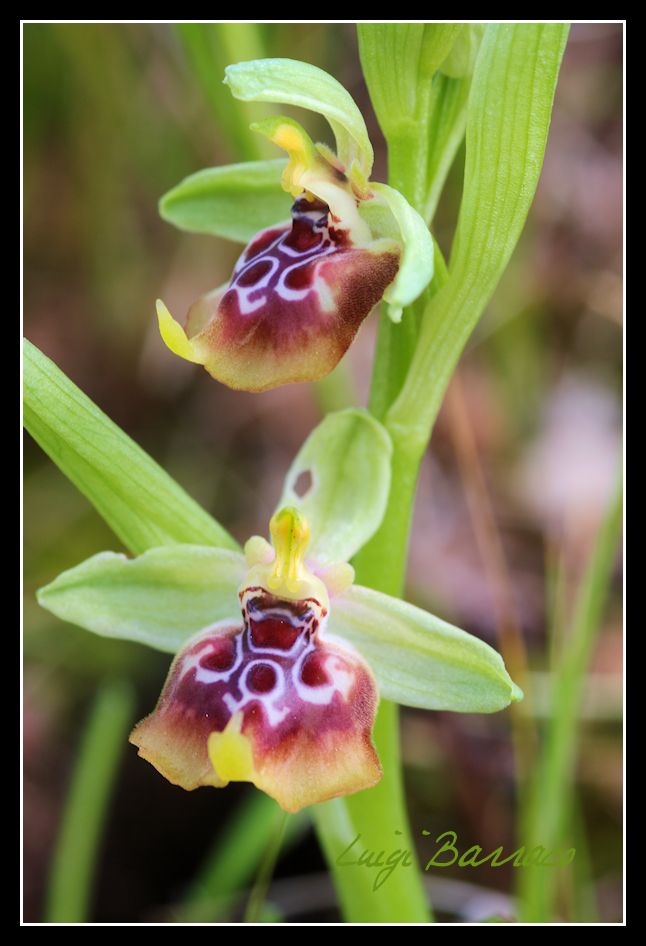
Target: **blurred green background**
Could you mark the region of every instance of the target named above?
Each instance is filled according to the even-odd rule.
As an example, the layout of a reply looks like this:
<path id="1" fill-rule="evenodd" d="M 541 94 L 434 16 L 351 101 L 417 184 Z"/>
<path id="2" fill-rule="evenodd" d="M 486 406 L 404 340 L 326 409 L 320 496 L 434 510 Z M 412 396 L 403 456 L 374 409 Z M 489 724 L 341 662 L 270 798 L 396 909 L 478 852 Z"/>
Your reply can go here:
<path id="1" fill-rule="evenodd" d="M 24 333 L 239 539 L 265 530 L 290 459 L 330 402 L 327 388 L 298 384 L 260 395 L 233 393 L 167 352 L 157 334 L 153 303 L 159 295 L 178 316 L 201 294 L 225 281 L 241 248 L 218 239 L 181 234 L 158 218 L 157 201 L 173 184 L 199 168 L 273 154 L 269 144 L 246 129 L 259 112 L 234 101 L 220 81 L 226 63 L 263 56 L 289 56 L 326 68 L 348 88 L 365 114 L 376 152 L 375 180 L 386 179 L 386 151 L 362 80 L 353 25 L 321 24 L 96 25 L 24 24 Z M 408 573 L 407 597 L 500 647 L 500 635 L 521 643 L 531 671 L 530 728 L 541 727 L 552 711 L 551 686 L 576 593 L 612 489 L 620 446 L 622 379 L 622 26 L 613 24 L 574 25 L 563 63 L 542 179 L 523 239 L 458 370 L 421 470 Z M 57 621 L 35 604 L 34 590 L 91 554 L 120 545 L 88 504 L 26 436 L 24 507 L 25 599 L 25 921 L 43 921 L 47 876 L 75 755 L 96 689 L 105 678 L 129 678 L 137 689 L 132 722 L 152 709 L 168 669 L 167 658 L 132 644 L 103 640 Z M 187 794 L 165 782 L 125 742 L 100 852 L 90 920 L 132 922 L 173 920 L 213 843 L 254 793 L 246 786 Z M 621 561 L 616 562 L 610 596 L 593 652 L 581 713 L 572 838 L 578 858 L 560 873 L 556 916 L 561 919 L 618 921 L 622 915 L 622 682 Z M 509 715 L 467 716 L 407 710 L 402 719 L 409 811 L 423 862 L 433 853 L 420 832 L 458 831 L 461 851 L 474 844 L 513 851 L 520 838 Z M 279 864 L 269 897 L 278 918 L 314 921 L 339 919 L 316 840 L 305 825 Z M 457 922 L 495 915 L 514 917 L 514 870 L 484 868 L 429 872 L 429 886 L 439 917 Z M 344 362 L 344 376 L 358 404 L 366 401 L 377 322 L 371 316 Z M 459 152 L 433 227 L 440 244 L 448 252 L 460 198 L 463 151 Z M 315 138 L 333 144 L 325 124 L 302 112 L 298 116 Z M 250 838 L 240 837 L 226 856 L 242 859 Z"/>

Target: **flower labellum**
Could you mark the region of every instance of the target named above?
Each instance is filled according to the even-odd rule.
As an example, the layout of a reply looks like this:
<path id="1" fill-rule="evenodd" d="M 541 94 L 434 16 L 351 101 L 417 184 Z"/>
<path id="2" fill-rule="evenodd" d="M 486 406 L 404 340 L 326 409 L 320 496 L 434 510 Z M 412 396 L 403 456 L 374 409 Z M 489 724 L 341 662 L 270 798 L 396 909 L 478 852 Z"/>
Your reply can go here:
<path id="1" fill-rule="evenodd" d="M 253 126 L 287 151 L 290 159 L 283 175 L 282 187 L 295 197 L 291 222 L 263 230 L 255 235 L 237 262 L 230 283 L 207 294 L 190 308 L 185 332 L 160 301 L 158 315 L 161 334 L 168 347 L 178 355 L 203 366 L 216 379 L 233 388 L 259 392 L 287 383 L 316 380 L 328 374 L 344 355 L 362 323 L 396 277 L 400 265 L 401 247 L 395 239 L 375 236 L 357 209 L 361 201 L 371 196 L 364 182 L 349 180 L 334 154 L 322 146 L 315 146 L 297 122 L 287 118 L 276 118 Z"/>
<path id="2" fill-rule="evenodd" d="M 202 785 L 223 786 L 232 781 L 249 781 L 269 794 L 287 811 L 370 787 L 381 778 L 381 768 L 370 738 L 378 697 L 372 672 L 351 646 L 325 640 L 325 627 L 330 605 L 327 587 L 303 562 L 310 533 L 303 518 L 295 509 L 285 508 L 272 517 L 271 530 L 275 550 L 259 536 L 248 541 L 246 549 L 249 572 L 239 591 L 242 625 L 225 621 L 203 630 L 187 644 L 174 661 L 156 710 L 136 727 L 130 738 L 142 755 L 173 783 L 190 790 Z M 335 590 L 352 578 L 348 565 L 326 571 L 326 578 Z"/>

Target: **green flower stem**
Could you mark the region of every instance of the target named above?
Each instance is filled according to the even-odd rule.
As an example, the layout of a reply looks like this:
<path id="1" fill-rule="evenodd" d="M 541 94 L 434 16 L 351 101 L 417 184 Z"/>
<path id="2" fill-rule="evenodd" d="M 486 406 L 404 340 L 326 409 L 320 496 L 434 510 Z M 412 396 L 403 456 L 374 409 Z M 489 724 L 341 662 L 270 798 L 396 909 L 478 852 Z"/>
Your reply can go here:
<path id="1" fill-rule="evenodd" d="M 267 893 L 280 852 L 290 817 L 289 813 L 283 811 L 278 813 L 274 821 L 272 835 L 266 847 L 254 886 L 251 892 L 245 912 L 244 922 L 252 924 L 260 921 L 262 916 Z"/>
<path id="2" fill-rule="evenodd" d="M 385 856 L 396 849 L 408 849 L 414 855 L 414 846 L 405 808 L 399 743 L 398 706 L 382 700 L 373 734 L 384 772 L 381 782 L 373 789 L 317 807 L 315 816 L 324 849 L 332 869 L 346 920 L 353 922 L 429 922 L 430 908 L 419 871 L 414 866 L 394 871 L 381 888 L 373 889 L 377 871 L 346 863 L 365 851 L 386 851 Z M 395 596 L 403 594 L 411 518 L 419 467 L 426 443 L 396 432 L 393 438 L 392 482 L 388 505 L 381 527 L 354 560 L 358 583 Z M 387 390 L 401 370 L 407 349 L 392 346 L 390 360 L 376 364 L 373 376 L 377 389 Z M 342 854 L 357 836 L 361 837 L 347 857 Z M 386 331 L 394 340 L 384 314 L 380 332 L 386 325 Z M 382 371 L 391 373 L 384 379 Z"/>
<path id="3" fill-rule="evenodd" d="M 536 189 L 545 148 L 557 78 L 568 31 L 567 24 L 493 24 L 487 27 L 473 75 L 467 118 L 467 144 L 463 196 L 449 265 L 450 277 L 429 302 L 423 316 L 417 345 L 404 385 L 386 417 L 386 426 L 400 435 L 427 442 L 445 392 L 459 358 L 506 267 L 520 235 Z"/>
<path id="4" fill-rule="evenodd" d="M 400 324 L 394 324 L 387 315 L 386 307 L 382 305 L 369 400 L 369 408 L 372 414 L 383 423 L 387 411 L 401 389 L 417 342 L 421 307 L 419 302 L 406 310 Z M 426 292 L 422 297 L 422 302 L 426 297 Z"/>
<path id="5" fill-rule="evenodd" d="M 400 323 L 394 324 L 388 317 L 384 308 L 381 317 L 376 348 L 369 402 L 369 410 L 384 424 L 388 410 L 398 395 L 405 381 L 418 341 L 423 315 L 431 298 L 442 288 L 448 277 L 447 268 L 439 245 L 434 240 L 434 276 L 430 285 L 414 305 L 407 309 L 405 316 Z M 422 452 L 427 441 L 423 441 Z"/>
<path id="6" fill-rule="evenodd" d="M 615 493 L 602 524 L 579 590 L 569 633 L 562 652 L 554 686 L 553 713 L 549 723 L 544 747 L 531 788 L 522 828 L 523 838 L 528 850 L 540 845 L 549 851 L 563 850 L 564 834 L 573 802 L 573 775 L 577 752 L 579 713 L 590 656 L 600 628 L 600 623 L 610 587 L 622 526 L 623 491 L 620 475 Z M 525 922 L 547 922 L 553 920 L 553 911 L 559 877 L 558 871 L 538 866 L 531 866 L 519 872 L 520 919 Z"/>
<path id="7" fill-rule="evenodd" d="M 173 915 L 173 922 L 181 923 L 202 922 L 217 922 L 227 918 L 256 871 L 271 840 L 273 830 L 282 812 L 271 797 L 254 790 L 233 814 L 216 841 Z M 308 811 L 302 811 L 287 819 L 282 848 L 287 849 L 299 842 L 310 825 Z"/>
<path id="8" fill-rule="evenodd" d="M 413 124 L 408 124 L 389 137 L 388 156 L 388 181 L 391 186 L 401 192 L 413 207 L 421 213 L 425 202 L 427 187 L 427 174 L 429 139 L 427 128 L 430 114 L 431 96 L 430 84 L 424 91 L 421 113 L 424 117 Z"/>
<path id="9" fill-rule="evenodd" d="M 415 865 L 415 850 L 405 806 L 399 738 L 399 712 L 396 704 L 381 700 L 373 735 L 384 773 L 381 782 L 373 789 L 315 807 L 313 811 L 319 837 L 331 870 L 345 919 L 350 922 L 428 922 L 433 918 L 419 869 Z M 388 506 L 380 529 L 354 559 L 358 583 L 395 596 L 403 594 L 411 519 L 419 465 L 428 441 L 416 438 L 414 428 L 411 437 L 406 430 L 389 431 L 393 440 L 392 479 Z M 405 312 L 401 323 L 395 326 L 382 311 L 370 397 L 370 409 L 377 418 L 383 417 L 402 384 L 415 349 L 420 305 Z M 376 870 L 352 863 L 364 851 L 385 852 L 384 858 L 397 849 L 410 851 L 413 862 L 407 869 L 397 869 L 375 890 Z M 435 276 L 423 300 L 439 290 L 447 278 L 446 265 L 436 244 Z"/>
<path id="10" fill-rule="evenodd" d="M 98 693 L 82 739 L 65 805 L 60 831 L 51 867 L 45 915 L 45 921 L 51 923 L 82 923 L 86 921 L 94 876 L 98 850 L 120 758 L 127 743 L 127 733 L 133 722 L 134 700 L 131 688 L 121 681 L 109 681 Z"/>
<path id="11" fill-rule="evenodd" d="M 356 559 L 358 582 L 395 595 L 402 594 L 412 508 L 419 466 L 449 381 L 465 345 L 508 262 L 523 225 L 536 186 L 546 140 L 558 69 L 567 34 L 566 25 L 489 26 L 474 73 L 467 129 L 471 144 L 467 149 L 464 192 L 449 279 L 440 263 L 411 358 L 411 341 L 386 324 L 383 317 L 374 370 L 371 410 L 382 417 L 393 441 L 391 496 L 381 527 Z M 390 831 L 400 831 L 398 847 L 412 849 L 402 793 L 396 707 L 382 704 L 373 736 L 386 774 L 379 787 L 320 808 L 316 816 L 325 851 L 332 869 L 346 920 L 421 922 L 430 919 L 420 873 L 414 869 L 394 871 L 377 893 L 370 888 L 373 872 L 358 866 L 340 866 L 345 839 L 360 835 L 361 849 L 392 850 Z M 396 135 L 389 150 L 390 184 L 401 190 L 421 210 L 416 160 L 420 152 L 407 141 L 407 155 L 401 153 L 402 139 Z"/>
<path id="12" fill-rule="evenodd" d="M 374 885 L 377 871 L 352 863 L 364 850 L 390 852 L 399 849 L 414 850 L 405 808 L 399 746 L 398 709 L 395 704 L 381 701 L 373 735 L 384 770 L 382 781 L 374 788 L 354 796 L 339 799 L 314 807 L 313 812 L 320 840 L 332 872 L 345 919 L 350 922 L 429 922 L 429 907 L 419 872 L 413 867 L 396 870 L 376 891 Z M 399 597 L 403 590 L 411 515 L 419 464 L 424 447 L 406 440 L 393 442 L 392 483 L 387 510 L 380 529 L 355 559 L 357 582 Z M 393 373 L 401 371 L 401 364 L 394 356 L 387 365 Z M 374 377 L 380 385 L 384 379 L 376 367 Z"/>

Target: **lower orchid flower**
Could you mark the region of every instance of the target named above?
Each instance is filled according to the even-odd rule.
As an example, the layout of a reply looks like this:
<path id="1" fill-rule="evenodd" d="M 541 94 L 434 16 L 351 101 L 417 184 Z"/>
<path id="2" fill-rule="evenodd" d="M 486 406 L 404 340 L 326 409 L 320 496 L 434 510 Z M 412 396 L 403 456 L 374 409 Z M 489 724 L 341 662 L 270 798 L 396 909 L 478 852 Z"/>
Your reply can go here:
<path id="1" fill-rule="evenodd" d="M 522 696 L 506 672 L 500 655 L 482 641 L 399 599 L 353 584 L 354 571 L 347 561 L 375 531 L 383 516 L 390 483 L 390 443 L 386 430 L 365 412 L 350 410 L 330 415 L 307 440 L 288 473 L 283 494 L 270 524 L 272 544 L 257 535 L 247 541 L 244 554 L 226 549 L 186 545 L 157 547 L 132 560 L 116 553 L 102 553 L 62 575 L 39 593 L 39 602 L 63 618 L 101 634 L 132 639 L 176 653 L 156 709 L 134 729 L 130 741 L 169 781 L 186 789 L 247 781 L 266 792 L 288 811 L 368 788 L 381 778 L 381 766 L 370 737 L 379 696 L 411 706 L 474 712 L 494 712 Z M 303 496 L 296 488 L 306 472 L 312 483 Z"/>
<path id="2" fill-rule="evenodd" d="M 319 111 L 327 117 L 337 137 L 338 155 L 325 145 L 315 145 L 301 126 L 291 118 L 277 117 L 251 126 L 289 154 L 288 162 L 255 162 L 195 173 L 162 198 L 161 214 L 179 226 L 233 238 L 248 237 L 248 245 L 236 263 L 230 282 L 203 295 L 189 310 L 184 330 L 162 302 L 157 303 L 159 328 L 166 345 L 179 356 L 204 366 L 211 376 L 233 388 L 259 392 L 290 382 L 312 381 L 327 375 L 344 355 L 365 318 L 383 297 L 389 304 L 391 317 L 398 322 L 403 308 L 418 297 L 433 276 L 433 241 L 423 220 L 396 189 L 368 180 L 372 164 L 372 150 L 361 114 L 347 91 L 333 77 L 310 65 L 289 60 L 263 60 L 229 66 L 226 79 L 237 98 L 284 102 Z M 246 230 L 241 220 L 240 191 L 246 188 L 252 205 L 251 221 L 266 220 L 266 227 Z M 271 186 L 292 196 L 291 221 L 271 216 L 278 212 Z M 232 207 L 237 208 L 237 219 L 231 220 Z M 267 193 L 257 185 L 271 184 Z"/>
<path id="3" fill-rule="evenodd" d="M 176 657 L 155 712 L 138 725 L 130 737 L 140 754 L 172 782 L 188 790 L 203 785 L 224 786 L 230 781 L 250 781 L 276 799 L 285 810 L 296 811 L 307 805 L 374 785 L 382 773 L 370 736 L 377 704 L 377 686 L 368 665 L 353 648 L 334 634 L 339 631 L 330 608 L 329 591 L 339 592 L 351 575 L 351 569 L 329 569 L 319 578 L 303 560 L 309 536 L 306 522 L 295 509 L 285 508 L 271 519 L 274 548 L 258 535 L 246 544 L 248 571 L 238 591 L 243 620 L 224 620 L 198 633 Z"/>

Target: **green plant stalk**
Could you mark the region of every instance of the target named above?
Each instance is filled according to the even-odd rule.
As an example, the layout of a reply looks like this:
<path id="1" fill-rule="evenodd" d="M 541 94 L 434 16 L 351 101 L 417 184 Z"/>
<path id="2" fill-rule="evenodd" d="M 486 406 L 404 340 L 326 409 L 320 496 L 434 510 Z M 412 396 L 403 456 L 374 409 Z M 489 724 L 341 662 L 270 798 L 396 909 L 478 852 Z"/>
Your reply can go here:
<path id="1" fill-rule="evenodd" d="M 413 864 L 407 869 L 395 870 L 381 888 L 373 889 L 377 871 L 346 863 L 365 850 L 390 852 L 397 849 L 408 849 L 414 862 L 414 845 L 406 811 L 403 787 L 399 734 L 398 706 L 382 699 L 372 735 L 385 773 L 380 783 L 370 790 L 318 806 L 313 810 L 319 838 L 331 870 L 345 919 L 349 922 L 429 922 L 433 917 L 419 870 Z M 411 519 L 419 466 L 427 441 L 397 436 L 393 437 L 392 482 L 387 510 L 379 530 L 355 558 L 357 582 L 395 596 L 403 594 Z M 413 306 L 403 314 L 402 324 L 395 326 L 382 310 L 370 395 L 370 411 L 381 420 L 402 385 L 416 345 L 420 306 Z M 421 304 L 444 284 L 448 274 L 441 253 L 436 245 L 435 276 Z M 343 855 L 357 836 L 361 836 L 348 856 Z M 399 187 L 405 182 L 398 178 Z"/>
<path id="2" fill-rule="evenodd" d="M 414 846 L 405 806 L 399 737 L 399 713 L 397 705 L 381 700 L 373 735 L 384 773 L 381 782 L 371 790 L 316 807 L 315 816 L 319 837 L 329 863 L 345 919 L 351 922 L 428 922 L 433 918 L 419 869 L 413 865 L 407 870 L 394 871 L 382 887 L 374 889 L 376 871 L 338 862 L 349 859 L 343 853 L 358 835 L 360 839 L 352 851 L 409 849 L 414 862 Z M 396 596 L 403 594 L 411 519 L 419 466 L 428 439 L 406 436 L 393 436 L 392 485 L 386 514 L 378 532 L 354 560 L 359 583 Z M 370 411 L 382 421 L 402 387 L 417 344 L 422 311 L 429 298 L 441 288 L 447 277 L 446 267 L 437 243 L 435 247 L 435 276 L 427 292 L 404 314 L 400 324 L 394 325 L 382 307 L 369 402 Z M 420 211 L 426 201 L 428 131 L 428 116 L 410 137 L 415 126 L 408 126 L 389 138 L 389 181 Z M 422 110 L 428 115 L 430 86 Z"/>
<path id="3" fill-rule="evenodd" d="M 399 734 L 399 711 L 397 705 L 384 700 L 380 704 L 373 735 L 384 772 L 381 782 L 374 789 L 327 804 L 334 807 L 334 815 L 328 818 L 323 805 L 317 813 L 317 822 L 329 862 L 346 919 L 351 922 L 430 922 L 432 914 L 419 869 L 415 866 L 394 872 L 376 892 L 373 885 L 376 872 L 359 866 L 337 866 L 342 853 L 358 834 L 362 838 L 353 849 L 391 852 L 399 848 L 410 850 L 413 861 L 415 848 L 407 817 L 403 787 Z M 419 467 L 427 443 L 390 430 L 393 441 L 392 482 L 387 510 L 379 530 L 355 557 L 356 580 L 362 584 L 395 596 L 403 595 L 411 520 Z M 379 398 L 386 407 L 383 392 L 395 390 L 414 349 L 404 334 L 402 343 L 392 331 L 392 323 L 383 312 L 379 335 L 385 334 L 387 357 L 375 360 L 371 397 Z M 430 290 L 437 292 L 446 278 L 446 268 L 437 248 L 436 275 Z M 406 311 L 403 322 L 414 313 Z"/>
<path id="4" fill-rule="evenodd" d="M 387 336 L 378 345 L 373 375 L 372 411 L 383 418 L 393 441 L 393 478 L 389 503 L 381 528 L 356 558 L 357 581 L 394 595 L 402 594 L 411 517 L 419 465 L 453 370 L 508 261 L 519 236 L 533 196 L 543 156 L 556 79 L 568 27 L 489 27 L 474 74 L 469 126 L 472 144 L 467 153 L 464 193 L 449 279 L 441 265 L 439 281 L 422 317 L 417 343 L 409 365 L 410 339 L 398 337 L 382 316 L 380 331 Z M 315 818 L 346 918 L 351 921 L 425 922 L 430 918 L 419 871 L 395 871 L 376 896 L 370 885 L 370 870 L 339 865 L 344 844 L 360 833 L 362 847 L 378 851 L 389 847 L 388 825 L 400 832 L 398 847 L 413 849 L 404 808 L 397 734 L 397 707 L 382 703 L 373 734 L 386 775 L 376 789 L 320 806 Z M 389 153 L 391 184 L 418 203 L 418 172 L 410 153 L 405 156 Z M 519 86 L 523 87 L 527 105 L 520 121 L 515 121 Z M 493 253 L 490 239 L 500 229 L 501 209 L 506 212 L 505 228 Z M 389 403 L 403 373 L 406 379 L 393 404 Z M 487 213 L 479 212 L 483 202 Z"/>
<path id="5" fill-rule="evenodd" d="M 100 842 L 120 758 L 126 745 L 127 733 L 133 722 L 134 700 L 131 688 L 121 681 L 111 681 L 104 684 L 97 696 L 83 735 L 66 801 L 60 830 L 50 871 L 45 918 L 47 923 L 82 923 L 86 921 Z"/>
<path id="6" fill-rule="evenodd" d="M 522 230 L 533 198 L 543 160 L 557 78 L 568 30 L 566 24 L 490 24 L 482 42 L 472 78 L 467 121 L 467 145 L 463 196 L 449 264 L 450 279 L 431 299 L 424 312 L 417 346 L 403 386 L 387 415 L 386 426 L 404 436 L 427 442 L 456 363 L 504 272 Z"/>
<path id="7" fill-rule="evenodd" d="M 384 773 L 376 788 L 316 806 L 313 811 L 319 837 L 333 876 L 345 919 L 349 922 L 429 922 L 429 908 L 419 872 L 413 868 L 396 870 L 378 890 L 373 889 L 376 871 L 347 863 L 364 850 L 389 852 L 398 848 L 415 852 L 405 808 L 400 757 L 397 705 L 381 700 L 373 735 Z M 424 446 L 393 440 L 392 483 L 388 506 L 380 529 L 354 560 L 358 583 L 401 597 L 404 582 L 410 525 L 419 464 Z M 391 323 L 384 311 L 380 328 L 387 333 L 388 355 L 375 361 L 373 373 L 373 389 L 383 401 L 385 392 L 393 390 L 405 371 L 405 360 L 411 351 L 408 340 L 401 346 L 390 332 Z M 357 836 L 361 836 L 347 857 L 343 854 Z M 404 312 L 404 321 L 413 312 Z"/>
<path id="8" fill-rule="evenodd" d="M 289 812 L 278 812 L 272 827 L 272 834 L 266 846 L 255 883 L 250 895 L 245 912 L 244 922 L 251 924 L 261 920 L 264 904 L 276 863 L 278 859 L 285 835 L 288 822 L 290 818 Z"/>
<path id="9" fill-rule="evenodd" d="M 528 850 L 540 844 L 549 851 L 563 848 L 563 834 L 572 804 L 573 788 L 572 782 L 577 752 L 578 723 L 586 672 L 593 646 L 597 637 L 612 578 L 612 572 L 622 527 L 623 491 L 620 475 L 616 490 L 603 521 L 577 596 L 570 632 L 564 644 L 554 690 L 554 712 L 549 724 L 544 747 L 531 789 L 522 827 L 525 843 Z M 520 919 L 526 922 L 546 922 L 552 920 L 558 877 L 557 871 L 535 866 L 519 871 Z"/>

